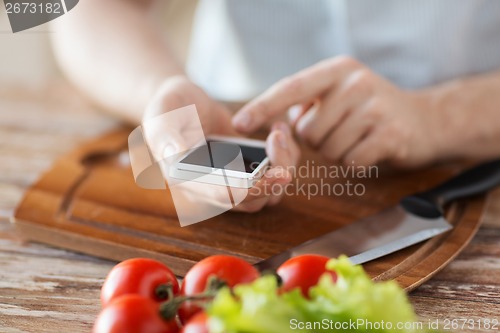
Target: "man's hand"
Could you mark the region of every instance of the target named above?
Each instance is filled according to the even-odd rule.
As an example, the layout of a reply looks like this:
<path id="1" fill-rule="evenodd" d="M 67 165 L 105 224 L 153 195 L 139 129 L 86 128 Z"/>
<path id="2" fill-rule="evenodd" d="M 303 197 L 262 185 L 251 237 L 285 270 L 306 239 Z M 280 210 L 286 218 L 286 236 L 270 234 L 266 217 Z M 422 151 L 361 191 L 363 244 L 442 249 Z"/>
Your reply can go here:
<path id="1" fill-rule="evenodd" d="M 365 165 L 370 165 L 385 161 L 402 166 L 415 166 L 427 163 L 436 158 L 439 150 L 438 136 L 439 132 L 434 120 L 436 116 L 429 111 L 428 101 L 420 95 L 401 90 L 360 63 L 348 57 L 338 57 L 323 61 L 282 80 L 243 107 L 233 119 L 233 124 L 240 132 L 249 133 L 257 129 L 269 119 L 282 114 L 289 110 L 295 130 L 301 139 L 318 150 L 330 160 Z"/>
<path id="2" fill-rule="evenodd" d="M 212 134 L 235 136 L 239 134 L 231 126 L 231 114 L 226 107 L 212 99 L 200 88 L 183 76 L 176 76 L 168 79 L 162 84 L 144 114 L 143 124 L 146 140 L 153 154 L 157 160 L 192 147 L 197 143 L 198 133 L 188 133 L 199 128 L 191 124 L 196 121 L 187 117 L 179 117 L 174 125 L 163 122 L 154 121 L 153 118 L 168 112 L 188 105 L 195 104 L 205 137 Z M 279 189 L 269 190 L 274 186 L 286 186 L 291 180 L 290 168 L 295 167 L 300 153 L 289 128 L 285 123 L 276 123 L 266 141 L 266 150 L 272 166 L 263 177 L 249 192 L 245 200 L 237 206 L 235 210 L 250 212 L 258 211 L 268 204 L 272 205 L 279 202 L 282 196 L 273 193 L 285 193 Z M 191 200 L 206 200 L 212 202 L 227 195 L 226 187 L 220 186 L 220 193 L 208 193 L 213 197 L 208 198 L 206 192 L 199 195 L 191 193 L 185 197 Z M 185 142 L 190 140 L 194 142 Z"/>

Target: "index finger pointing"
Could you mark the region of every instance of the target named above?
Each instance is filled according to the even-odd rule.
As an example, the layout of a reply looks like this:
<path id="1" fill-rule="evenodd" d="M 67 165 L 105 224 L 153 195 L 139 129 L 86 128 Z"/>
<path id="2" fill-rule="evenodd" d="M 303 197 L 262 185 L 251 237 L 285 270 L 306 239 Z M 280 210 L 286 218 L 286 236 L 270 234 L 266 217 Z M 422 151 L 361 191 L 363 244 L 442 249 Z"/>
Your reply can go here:
<path id="1" fill-rule="evenodd" d="M 296 104 L 301 104 L 309 102 L 327 90 L 333 88 L 347 76 L 352 71 L 359 68 L 360 64 L 356 61 L 350 58 L 344 57 L 324 60 L 309 68 L 303 70 L 294 75 L 283 79 L 279 81 L 262 94 L 244 106 L 233 118 L 233 124 L 239 131 L 246 132 L 251 132 L 257 129 L 265 123 L 270 118 L 283 114 L 292 106 Z"/>

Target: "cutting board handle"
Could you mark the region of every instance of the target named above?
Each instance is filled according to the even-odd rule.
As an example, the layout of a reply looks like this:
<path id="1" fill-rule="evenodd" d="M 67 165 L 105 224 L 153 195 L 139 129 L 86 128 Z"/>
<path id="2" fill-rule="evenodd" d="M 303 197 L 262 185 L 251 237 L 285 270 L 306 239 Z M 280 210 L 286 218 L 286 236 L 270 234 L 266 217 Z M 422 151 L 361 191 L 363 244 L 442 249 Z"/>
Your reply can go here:
<path id="1" fill-rule="evenodd" d="M 445 206 L 455 200 L 485 193 L 495 187 L 500 185 L 500 159 L 481 164 L 465 171 L 445 182 L 427 191 L 418 193 L 404 198 L 401 203 L 407 210 L 418 215 L 426 217 L 437 217 L 441 215 Z"/>

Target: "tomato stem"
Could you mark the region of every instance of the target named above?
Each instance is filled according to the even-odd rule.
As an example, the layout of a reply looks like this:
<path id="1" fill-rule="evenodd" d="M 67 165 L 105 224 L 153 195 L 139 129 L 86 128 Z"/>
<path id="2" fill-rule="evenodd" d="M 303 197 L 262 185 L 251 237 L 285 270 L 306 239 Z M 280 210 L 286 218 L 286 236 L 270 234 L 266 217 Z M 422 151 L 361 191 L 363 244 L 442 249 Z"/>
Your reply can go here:
<path id="1" fill-rule="evenodd" d="M 168 321 L 173 319 L 176 315 L 179 308 L 183 301 L 176 297 L 176 298 L 168 300 L 169 301 L 163 302 L 160 306 L 160 310 L 159 310 L 161 317 L 167 320 Z"/>
<path id="2" fill-rule="evenodd" d="M 183 303 L 189 301 L 197 302 L 208 301 L 214 298 L 220 288 L 227 286 L 227 283 L 216 276 L 212 274 L 208 279 L 206 287 L 204 292 L 198 294 L 186 296 L 173 296 L 173 287 L 170 283 L 163 285 L 159 285 L 156 290 L 156 294 L 159 298 L 164 299 L 166 294 L 166 302 L 161 303 L 159 311 L 161 317 L 167 320 L 171 320 L 175 317 L 178 310 Z"/>
<path id="3" fill-rule="evenodd" d="M 184 302 L 191 301 L 202 301 L 211 300 L 215 295 L 215 293 L 203 293 L 195 295 L 187 296 L 178 296 L 164 302 L 160 306 L 160 314 L 165 320 L 170 320 L 174 318 L 179 308 Z"/>
<path id="4" fill-rule="evenodd" d="M 159 284 L 155 290 L 155 294 L 158 299 L 163 300 L 169 300 L 173 298 L 174 297 L 173 288 L 173 284 L 170 282 L 166 284 Z"/>
<path id="5" fill-rule="evenodd" d="M 212 275 L 208 278 L 207 283 L 205 290 L 205 293 L 215 293 L 220 289 L 228 285 L 227 284 L 224 280 L 223 280 L 214 275 Z"/>

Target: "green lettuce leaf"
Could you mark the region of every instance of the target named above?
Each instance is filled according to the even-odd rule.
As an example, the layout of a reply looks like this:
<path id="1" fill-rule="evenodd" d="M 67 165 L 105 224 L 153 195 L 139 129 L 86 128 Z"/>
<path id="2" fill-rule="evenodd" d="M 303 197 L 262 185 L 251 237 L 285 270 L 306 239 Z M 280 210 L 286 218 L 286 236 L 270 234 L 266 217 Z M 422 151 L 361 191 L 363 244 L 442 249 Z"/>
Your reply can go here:
<path id="1" fill-rule="evenodd" d="M 236 286 L 232 291 L 227 288 L 221 289 L 207 309 L 210 331 L 216 333 L 255 333 L 318 332 L 399 332 L 403 333 L 424 332 L 424 330 L 418 330 L 417 318 L 405 292 L 393 281 L 376 283 L 370 279 L 361 266 L 352 265 L 346 256 L 328 261 L 327 269 L 335 271 L 339 277 L 335 283 L 328 274 L 323 275 L 317 285 L 310 290 L 310 299 L 304 298 L 298 289 L 280 295 L 276 279 L 273 275 L 261 277 L 250 284 Z"/>

